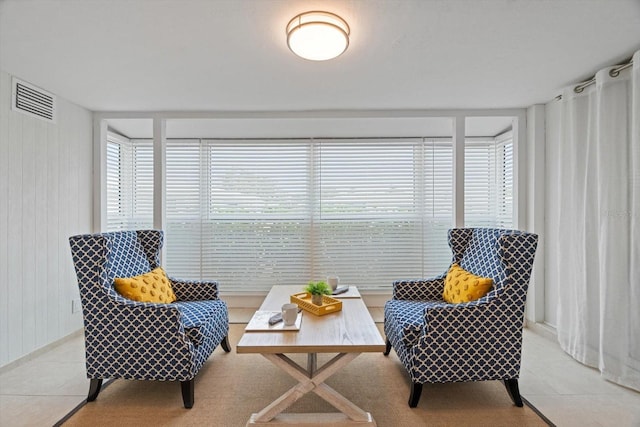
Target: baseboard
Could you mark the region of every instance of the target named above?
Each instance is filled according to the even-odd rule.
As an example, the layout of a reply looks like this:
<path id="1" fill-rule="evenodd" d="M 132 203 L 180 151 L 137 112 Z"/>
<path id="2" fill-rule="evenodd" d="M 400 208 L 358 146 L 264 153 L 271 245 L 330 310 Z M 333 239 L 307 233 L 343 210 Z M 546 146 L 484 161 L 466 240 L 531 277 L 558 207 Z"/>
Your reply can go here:
<path id="1" fill-rule="evenodd" d="M 557 333 L 556 328 L 551 325 L 544 323 L 535 322 L 525 319 L 525 327 L 535 333 L 547 339 L 557 343 Z"/>
<path id="2" fill-rule="evenodd" d="M 236 308 L 241 309 L 245 308 L 256 309 L 261 305 L 265 298 L 268 292 L 259 293 L 261 292 L 251 293 L 225 293 L 221 292 L 219 297 L 226 302 L 228 308 Z"/>
<path id="3" fill-rule="evenodd" d="M 380 308 L 384 307 L 385 303 L 393 297 L 390 289 L 388 292 L 380 291 L 361 291 L 362 298 L 365 304 L 369 308 Z"/>

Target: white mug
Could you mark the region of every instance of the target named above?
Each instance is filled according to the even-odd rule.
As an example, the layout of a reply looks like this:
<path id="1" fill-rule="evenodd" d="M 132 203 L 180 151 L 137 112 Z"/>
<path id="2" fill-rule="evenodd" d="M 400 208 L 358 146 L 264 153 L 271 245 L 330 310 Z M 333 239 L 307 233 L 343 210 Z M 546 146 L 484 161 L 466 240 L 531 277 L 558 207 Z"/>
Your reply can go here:
<path id="1" fill-rule="evenodd" d="M 295 324 L 297 317 L 298 312 L 298 308 L 297 304 L 287 303 L 282 306 L 282 315 L 284 322 L 284 326 L 291 326 Z"/>
<path id="2" fill-rule="evenodd" d="M 327 282 L 333 291 L 335 291 L 338 286 L 339 282 L 339 277 L 337 276 L 328 276 L 327 278 Z"/>

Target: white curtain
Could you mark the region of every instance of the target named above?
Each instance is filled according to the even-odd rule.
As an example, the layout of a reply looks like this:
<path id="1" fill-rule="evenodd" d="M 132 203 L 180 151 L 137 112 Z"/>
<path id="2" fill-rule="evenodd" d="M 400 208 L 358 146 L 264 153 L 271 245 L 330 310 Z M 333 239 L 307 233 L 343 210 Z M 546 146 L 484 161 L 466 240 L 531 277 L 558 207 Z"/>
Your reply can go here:
<path id="1" fill-rule="evenodd" d="M 633 66 L 612 77 L 608 68 L 596 73 L 596 83 L 584 89 L 583 93 L 575 93 L 573 86 L 564 91 L 558 105 L 554 105 L 548 118 L 553 121 L 550 152 L 553 156 L 548 158 L 548 176 L 556 179 L 551 185 L 557 186 L 547 196 L 548 227 L 547 232 L 548 256 L 555 259 L 548 264 L 548 286 L 558 286 L 557 327 L 558 338 L 562 348 L 580 362 L 598 368 L 604 377 L 615 382 L 640 391 L 640 50 L 633 57 Z"/>

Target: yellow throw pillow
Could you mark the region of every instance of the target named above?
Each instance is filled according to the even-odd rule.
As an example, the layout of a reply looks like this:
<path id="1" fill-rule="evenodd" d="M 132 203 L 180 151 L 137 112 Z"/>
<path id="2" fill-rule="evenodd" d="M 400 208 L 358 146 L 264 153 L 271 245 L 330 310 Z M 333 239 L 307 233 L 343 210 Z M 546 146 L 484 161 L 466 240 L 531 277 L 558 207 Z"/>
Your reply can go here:
<path id="1" fill-rule="evenodd" d="M 461 268 L 457 263 L 453 263 L 449 270 L 445 279 L 445 284 L 443 294 L 444 301 L 451 303 L 462 303 L 476 300 L 487 294 L 493 285 L 493 279 L 477 276 Z"/>
<path id="2" fill-rule="evenodd" d="M 159 267 L 150 272 L 141 275 L 128 278 L 114 278 L 114 286 L 117 292 L 126 298 L 141 302 L 164 303 L 170 303 L 176 301 L 176 297 L 172 289 L 171 284 L 163 269 Z"/>

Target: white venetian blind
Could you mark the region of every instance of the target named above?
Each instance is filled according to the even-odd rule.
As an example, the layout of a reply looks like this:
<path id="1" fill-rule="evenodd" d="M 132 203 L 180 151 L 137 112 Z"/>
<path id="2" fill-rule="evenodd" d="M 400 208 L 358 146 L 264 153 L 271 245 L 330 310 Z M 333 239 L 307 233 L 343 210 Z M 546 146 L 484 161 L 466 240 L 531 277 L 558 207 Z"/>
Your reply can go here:
<path id="1" fill-rule="evenodd" d="M 422 183 L 416 180 L 416 160 L 420 161 L 421 140 L 350 140 L 336 140 L 319 143 L 319 196 L 317 206 L 317 236 L 314 253 L 319 275 L 338 274 L 343 282 L 367 288 L 375 288 L 389 285 L 393 280 L 404 277 L 422 277 L 423 256 L 422 227 L 423 221 L 419 199 Z"/>
<path id="2" fill-rule="evenodd" d="M 239 140 L 169 139 L 166 146 L 166 268 L 175 278 L 219 280 L 226 291 L 247 291 L 266 290 L 276 284 L 302 284 L 334 274 L 340 276 L 343 283 L 367 289 L 388 289 L 394 280 L 432 277 L 445 271 L 451 259 L 446 233 L 453 223 L 453 153 L 451 139 L 395 138 L 353 138 L 349 139 Z M 467 226 L 511 227 L 513 207 L 513 148 L 511 132 L 496 138 L 466 140 L 465 146 L 465 222 Z M 109 230 L 150 228 L 153 223 L 153 146 L 151 140 L 130 140 L 110 133 L 107 146 L 107 213 Z"/>
<path id="3" fill-rule="evenodd" d="M 125 190 L 123 187 L 123 180 L 121 164 L 121 152 L 123 151 L 119 142 L 108 133 L 107 146 L 106 170 L 107 178 L 107 231 L 121 230 L 124 221 L 123 194 Z"/>
<path id="4" fill-rule="evenodd" d="M 310 178 L 311 148 L 308 141 L 195 140 L 189 141 L 170 140 L 167 145 L 167 267 L 173 274 L 188 278 L 206 278 L 219 280 L 227 290 L 251 291 L 268 289 L 275 284 L 299 284 L 311 278 L 310 241 Z"/>
<path id="5" fill-rule="evenodd" d="M 135 229 L 148 229 L 153 228 L 153 142 L 149 140 L 131 140 L 132 144 L 133 170 L 131 171 L 133 184 L 132 203 L 132 219 L 130 224 L 130 228 Z"/>
<path id="6" fill-rule="evenodd" d="M 513 228 L 513 142 L 510 132 L 506 138 L 499 138 L 496 145 L 497 171 L 496 170 L 497 186 L 496 217 L 496 226 L 503 228 Z"/>
<path id="7" fill-rule="evenodd" d="M 226 291 L 246 291 L 265 290 L 276 284 L 303 284 L 312 279 L 320 279 L 329 274 L 338 274 L 343 282 L 367 289 L 389 287 L 392 281 L 402 278 L 421 278 L 444 272 L 451 258 L 445 232 L 452 224 L 452 141 L 428 141 L 420 139 L 346 139 L 339 140 L 168 140 L 166 161 L 167 267 L 173 276 L 219 280 Z"/>
<path id="8" fill-rule="evenodd" d="M 451 141 L 438 142 L 419 139 L 380 140 L 344 140 L 324 141 L 319 146 L 319 193 L 317 223 L 318 237 L 315 242 L 314 255 L 320 274 L 338 274 L 344 282 L 368 289 L 388 288 L 393 281 L 404 278 L 422 278 L 441 273 L 446 269 L 451 258 L 445 234 L 452 223 L 452 150 Z"/>
<path id="9" fill-rule="evenodd" d="M 153 147 L 152 142 L 145 140 L 131 140 L 116 134 L 108 132 L 107 139 L 107 230 L 109 231 L 151 228 L 153 223 Z"/>
<path id="10" fill-rule="evenodd" d="M 166 144 L 166 198 L 166 224 L 165 228 L 166 250 L 165 264 L 168 272 L 175 277 L 187 279 L 201 279 L 204 260 L 202 253 L 203 235 L 202 237 L 203 209 L 207 202 L 204 191 L 206 184 L 203 180 L 206 165 L 200 140 L 168 140 Z"/>
<path id="11" fill-rule="evenodd" d="M 513 148 L 511 132 L 500 137 L 483 139 L 468 139 L 465 144 L 465 227 L 488 227 L 511 228 L 513 223 L 513 194 Z"/>
<path id="12" fill-rule="evenodd" d="M 465 171 L 464 175 L 465 227 L 494 227 L 495 212 L 494 201 L 496 197 L 495 174 L 495 144 L 492 138 L 484 140 L 466 140 L 465 145 Z"/>
<path id="13" fill-rule="evenodd" d="M 444 272 L 448 267 L 452 258 L 448 242 L 448 230 L 452 227 L 453 221 L 453 150 L 451 140 L 425 140 L 424 147 L 423 171 L 425 184 L 424 189 L 424 203 L 425 207 L 424 218 L 424 277 L 430 277 Z"/>

